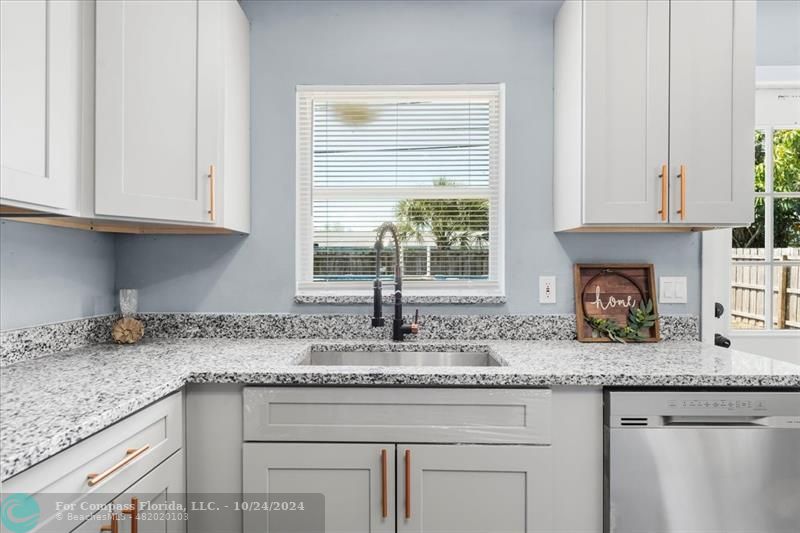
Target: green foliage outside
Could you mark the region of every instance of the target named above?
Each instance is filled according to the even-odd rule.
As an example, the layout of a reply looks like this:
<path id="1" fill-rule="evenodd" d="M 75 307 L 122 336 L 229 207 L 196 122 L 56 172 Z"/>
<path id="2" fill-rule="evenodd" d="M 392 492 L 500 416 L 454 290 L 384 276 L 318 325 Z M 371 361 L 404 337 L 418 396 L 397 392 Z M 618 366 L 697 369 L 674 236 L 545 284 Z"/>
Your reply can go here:
<path id="1" fill-rule="evenodd" d="M 775 192 L 800 192 L 800 130 L 776 130 L 773 139 L 773 150 L 774 166 L 773 187 Z M 800 247 L 800 199 L 784 198 L 775 198 L 774 203 L 774 248 Z M 755 220 L 750 226 L 733 229 L 733 248 L 763 248 L 765 236 L 765 198 L 755 198 Z M 765 192 L 765 172 L 764 131 L 755 131 L 755 191 Z"/>
<path id="2" fill-rule="evenodd" d="M 396 210 L 396 220 L 400 239 L 405 242 L 416 241 L 422 243 L 428 236 L 432 237 L 438 250 L 442 250 L 483 248 L 489 244 L 489 201 L 485 199 L 436 199 L 418 199 L 401 201 Z M 437 187 L 453 186 L 453 183 L 445 178 L 439 178 L 433 183 Z"/>

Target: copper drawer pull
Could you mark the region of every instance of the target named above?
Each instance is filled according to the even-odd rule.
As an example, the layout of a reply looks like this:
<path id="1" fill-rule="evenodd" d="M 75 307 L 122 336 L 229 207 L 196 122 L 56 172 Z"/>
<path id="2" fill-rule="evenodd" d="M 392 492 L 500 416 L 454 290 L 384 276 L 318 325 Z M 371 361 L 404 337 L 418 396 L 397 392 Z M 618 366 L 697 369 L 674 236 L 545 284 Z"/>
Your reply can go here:
<path id="1" fill-rule="evenodd" d="M 410 486 L 411 478 L 411 450 L 407 449 L 405 451 L 405 519 L 411 519 L 411 490 Z"/>
<path id="2" fill-rule="evenodd" d="M 210 193 L 209 208 L 208 213 L 210 217 L 210 221 L 214 222 L 216 213 L 215 212 L 215 190 L 216 172 L 215 165 L 211 164 L 209 168 L 209 173 L 208 175 L 209 179 Z"/>
<path id="3" fill-rule="evenodd" d="M 111 520 L 109 525 L 102 525 L 99 530 L 102 532 L 118 533 L 118 519 L 115 513 L 112 512 L 111 516 Z"/>
<path id="4" fill-rule="evenodd" d="M 388 488 L 387 483 L 388 465 L 387 450 L 382 448 L 381 453 L 381 460 L 382 482 L 382 517 L 387 519 L 388 515 Z"/>
<path id="5" fill-rule="evenodd" d="M 686 166 L 681 164 L 679 176 L 677 176 L 680 180 L 680 208 L 677 212 L 680 216 L 680 220 L 685 220 L 686 214 Z"/>
<path id="6" fill-rule="evenodd" d="M 138 498 L 136 497 L 132 497 L 130 507 L 122 510 L 123 513 L 129 515 L 131 519 L 130 533 L 138 533 L 138 509 L 139 511 Z"/>
<path id="7" fill-rule="evenodd" d="M 137 449 L 128 449 L 124 458 L 108 469 L 99 474 L 92 473 L 87 476 L 89 486 L 93 486 L 99 483 L 141 455 L 149 449 L 151 445 L 147 444 Z"/>
<path id="8" fill-rule="evenodd" d="M 661 216 L 661 221 L 667 221 L 667 209 L 668 187 L 668 177 L 667 166 L 665 163 L 662 167 L 661 175 L 660 173 L 659 177 L 661 180 L 661 208 L 658 212 Z"/>

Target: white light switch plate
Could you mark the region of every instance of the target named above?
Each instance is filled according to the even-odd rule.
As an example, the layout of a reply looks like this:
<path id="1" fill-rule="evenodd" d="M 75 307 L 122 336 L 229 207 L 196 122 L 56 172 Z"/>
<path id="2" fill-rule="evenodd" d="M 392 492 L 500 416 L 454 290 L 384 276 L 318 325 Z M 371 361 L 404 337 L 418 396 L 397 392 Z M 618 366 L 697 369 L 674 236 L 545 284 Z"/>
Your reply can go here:
<path id="1" fill-rule="evenodd" d="M 659 303 L 687 303 L 687 279 L 685 276 L 677 277 L 671 277 L 663 276 L 659 278 Z"/>
<path id="2" fill-rule="evenodd" d="M 542 303 L 551 304 L 556 303 L 556 276 L 539 276 L 539 302 Z"/>

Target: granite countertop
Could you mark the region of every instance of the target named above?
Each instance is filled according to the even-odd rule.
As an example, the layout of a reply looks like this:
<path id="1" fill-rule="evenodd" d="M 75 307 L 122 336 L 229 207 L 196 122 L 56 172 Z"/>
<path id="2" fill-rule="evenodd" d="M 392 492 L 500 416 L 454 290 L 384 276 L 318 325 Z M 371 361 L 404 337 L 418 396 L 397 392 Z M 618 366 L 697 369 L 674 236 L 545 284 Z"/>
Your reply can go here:
<path id="1" fill-rule="evenodd" d="M 726 350 L 687 340 L 636 345 L 584 344 L 572 341 L 413 341 L 401 344 L 373 340 L 255 339 L 152 339 L 131 347 L 102 343 L 3 367 L 0 382 L 0 480 L 8 478 L 70 446 L 189 383 L 228 383 L 292 385 L 497 386 L 741 386 L 800 387 L 800 366 L 732 350 Z M 507 366 L 460 368 L 428 367 L 312 367 L 295 365 L 311 350 L 382 347 L 398 350 L 487 350 Z"/>

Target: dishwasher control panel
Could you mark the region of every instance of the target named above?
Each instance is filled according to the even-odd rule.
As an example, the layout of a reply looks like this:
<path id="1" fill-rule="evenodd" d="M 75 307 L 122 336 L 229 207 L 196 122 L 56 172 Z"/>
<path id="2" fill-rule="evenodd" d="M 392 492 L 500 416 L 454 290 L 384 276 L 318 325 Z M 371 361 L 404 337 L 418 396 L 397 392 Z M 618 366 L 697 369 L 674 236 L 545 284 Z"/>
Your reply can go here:
<path id="1" fill-rule="evenodd" d="M 750 412 L 756 413 L 769 411 L 769 401 L 764 399 L 748 399 L 745 393 L 742 398 L 734 398 L 729 396 L 721 397 L 710 397 L 702 398 L 686 397 L 678 399 L 674 398 L 666 400 L 665 407 L 671 411 L 674 410 L 686 411 L 709 410 L 735 411 L 739 413 Z"/>
<path id="2" fill-rule="evenodd" d="M 607 391 L 605 396 L 606 402 L 606 413 L 610 418 L 619 417 L 717 416 L 738 416 L 761 417 L 779 416 L 800 417 L 800 391 L 774 392 L 755 392 L 673 391 L 650 390 L 652 391 Z"/>

